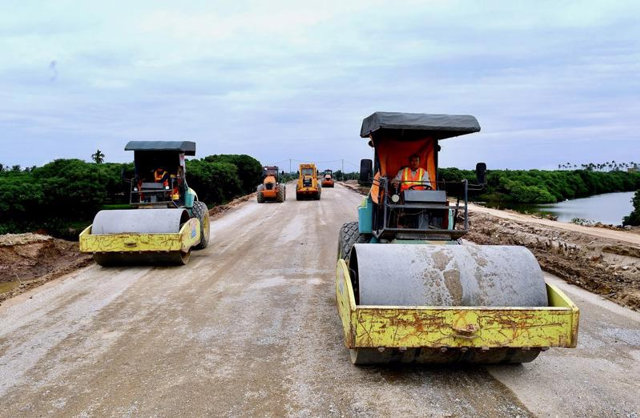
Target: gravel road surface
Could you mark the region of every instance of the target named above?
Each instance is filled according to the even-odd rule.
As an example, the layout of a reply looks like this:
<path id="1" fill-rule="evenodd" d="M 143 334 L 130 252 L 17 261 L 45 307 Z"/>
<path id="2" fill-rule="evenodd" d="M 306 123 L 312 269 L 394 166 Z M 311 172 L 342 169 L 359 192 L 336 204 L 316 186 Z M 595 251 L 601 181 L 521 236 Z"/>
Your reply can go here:
<path id="1" fill-rule="evenodd" d="M 550 349 L 532 363 L 517 366 L 435 367 L 397 366 L 358 368 L 350 364 L 335 306 L 334 273 L 338 229 L 343 222 L 354 220 L 362 196 L 342 187 L 323 190 L 321 201 L 295 201 L 294 186 L 289 185 L 288 200 L 282 204 L 247 201 L 212 223 L 211 244 L 205 251 L 195 252 L 186 267 L 102 268 L 94 264 L 10 300 L 0 306 L 0 417 L 60 415 L 65 416 L 479 416 L 637 416 L 640 410 L 640 315 L 551 277 L 546 278 L 565 290 L 581 308 L 581 325 L 578 349 Z"/>

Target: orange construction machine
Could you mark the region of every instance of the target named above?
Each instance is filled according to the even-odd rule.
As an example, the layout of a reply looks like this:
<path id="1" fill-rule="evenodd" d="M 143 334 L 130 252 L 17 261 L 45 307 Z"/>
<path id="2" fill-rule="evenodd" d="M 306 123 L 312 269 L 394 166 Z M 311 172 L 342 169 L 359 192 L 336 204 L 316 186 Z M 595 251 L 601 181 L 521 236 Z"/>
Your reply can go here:
<path id="1" fill-rule="evenodd" d="M 265 166 L 263 169 L 263 183 L 258 186 L 257 191 L 257 203 L 263 203 L 266 201 L 285 202 L 286 198 L 286 186 L 279 182 L 279 171 L 277 166 Z"/>
<path id="2" fill-rule="evenodd" d="M 323 178 L 321 183 L 322 187 L 326 187 L 333 188 L 334 186 L 334 181 L 332 173 L 332 170 L 328 169 L 324 171 Z"/>

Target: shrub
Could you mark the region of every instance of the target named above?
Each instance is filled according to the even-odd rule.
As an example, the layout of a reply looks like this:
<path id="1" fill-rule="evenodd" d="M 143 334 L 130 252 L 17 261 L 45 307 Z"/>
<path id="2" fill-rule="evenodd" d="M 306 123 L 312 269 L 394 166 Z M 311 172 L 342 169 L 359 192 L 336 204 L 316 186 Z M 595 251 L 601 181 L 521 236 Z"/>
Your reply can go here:
<path id="1" fill-rule="evenodd" d="M 630 215 L 623 217 L 623 226 L 640 226 L 640 190 L 637 190 L 634 195 L 632 199 L 633 206 L 634 208 Z"/>
<path id="2" fill-rule="evenodd" d="M 248 155 L 242 154 L 223 154 L 219 155 L 214 155 L 205 157 L 204 160 L 212 163 L 223 163 L 232 164 L 237 167 L 237 173 L 236 175 L 239 180 L 240 188 L 242 194 L 246 194 L 254 192 L 256 187 L 261 181 L 262 169 L 262 165 L 259 161 Z"/>
<path id="3" fill-rule="evenodd" d="M 210 206 L 213 204 L 219 204 L 224 203 L 243 193 L 240 180 L 238 174 L 238 167 L 232 163 L 224 162 L 212 162 L 204 160 L 191 160 L 187 161 L 187 182 L 191 188 L 195 190 L 199 198 Z"/>

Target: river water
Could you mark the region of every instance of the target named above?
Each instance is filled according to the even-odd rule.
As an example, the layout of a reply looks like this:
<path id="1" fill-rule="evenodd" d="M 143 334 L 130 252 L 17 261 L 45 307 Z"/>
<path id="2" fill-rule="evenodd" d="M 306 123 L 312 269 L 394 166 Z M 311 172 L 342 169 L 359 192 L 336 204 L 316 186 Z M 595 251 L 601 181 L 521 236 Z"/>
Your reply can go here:
<path id="1" fill-rule="evenodd" d="M 635 192 L 617 192 L 591 196 L 591 197 L 569 200 L 552 204 L 526 205 L 518 205 L 508 208 L 524 212 L 532 213 L 536 212 L 554 215 L 558 217 L 558 221 L 563 222 L 571 222 L 572 219 L 579 218 L 591 221 L 607 224 L 620 225 L 624 216 L 628 216 L 632 212 L 633 208 L 631 201 Z"/>

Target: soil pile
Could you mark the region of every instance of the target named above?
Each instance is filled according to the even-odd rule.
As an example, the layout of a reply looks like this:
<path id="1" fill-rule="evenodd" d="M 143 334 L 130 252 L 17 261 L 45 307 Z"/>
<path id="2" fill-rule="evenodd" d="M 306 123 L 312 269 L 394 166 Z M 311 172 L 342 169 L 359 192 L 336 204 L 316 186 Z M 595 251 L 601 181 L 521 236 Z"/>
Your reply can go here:
<path id="1" fill-rule="evenodd" d="M 343 182 L 338 182 L 341 184 L 346 187 L 363 195 L 367 195 L 369 193 L 370 187 L 361 185 L 359 183 L 357 180 L 348 180 Z"/>
<path id="2" fill-rule="evenodd" d="M 34 287 L 60 276 L 92 263 L 92 259 L 90 255 L 81 254 L 78 249 L 78 243 L 57 239 L 45 235 L 26 233 L 28 234 L 6 234 L 0 236 L 0 302 Z"/>

